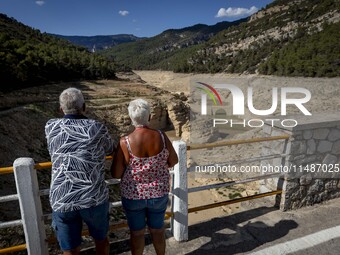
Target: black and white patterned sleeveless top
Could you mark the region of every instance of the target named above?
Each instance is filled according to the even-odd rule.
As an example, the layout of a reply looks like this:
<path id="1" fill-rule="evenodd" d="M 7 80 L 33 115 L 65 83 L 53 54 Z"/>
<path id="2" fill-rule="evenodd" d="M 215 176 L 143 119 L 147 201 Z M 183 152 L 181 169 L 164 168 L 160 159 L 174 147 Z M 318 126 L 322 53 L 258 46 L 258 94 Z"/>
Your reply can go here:
<path id="1" fill-rule="evenodd" d="M 48 121 L 45 127 L 45 131 L 47 142 L 49 152 L 51 156 L 52 166 L 52 177 L 50 189 L 50 200 L 51 206 L 54 211 L 63 212 L 73 211 L 88 208 L 99 205 L 108 200 L 108 190 L 105 181 L 105 156 L 109 154 L 113 151 L 113 142 L 106 127 L 102 124 L 94 120 L 88 119 L 84 116 L 70 115 L 66 115 L 63 119 L 52 119 Z"/>

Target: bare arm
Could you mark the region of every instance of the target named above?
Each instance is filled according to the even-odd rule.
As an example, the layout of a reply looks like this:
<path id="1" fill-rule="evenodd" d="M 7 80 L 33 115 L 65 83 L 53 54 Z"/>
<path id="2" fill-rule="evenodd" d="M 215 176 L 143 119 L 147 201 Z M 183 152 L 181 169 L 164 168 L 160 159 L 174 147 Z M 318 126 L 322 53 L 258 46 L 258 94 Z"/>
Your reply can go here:
<path id="1" fill-rule="evenodd" d="M 177 154 L 174 149 L 171 142 L 167 136 L 163 133 L 165 140 L 167 148 L 169 152 L 168 164 L 169 168 L 172 167 L 178 163 L 178 158 Z"/>
<path id="2" fill-rule="evenodd" d="M 126 165 L 126 161 L 124 152 L 122 148 L 122 146 L 124 143 L 123 139 L 121 139 L 117 147 L 117 149 L 113 159 L 113 162 L 111 166 L 111 174 L 113 178 L 115 178 L 120 179 L 123 175 Z"/>

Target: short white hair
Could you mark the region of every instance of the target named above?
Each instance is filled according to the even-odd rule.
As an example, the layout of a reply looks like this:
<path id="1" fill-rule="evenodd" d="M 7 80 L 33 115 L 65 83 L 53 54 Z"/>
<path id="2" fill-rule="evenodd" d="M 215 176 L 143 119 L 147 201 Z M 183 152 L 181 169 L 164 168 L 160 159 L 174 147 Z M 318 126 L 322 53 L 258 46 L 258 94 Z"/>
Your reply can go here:
<path id="1" fill-rule="evenodd" d="M 149 125 L 150 108 L 148 102 L 142 99 L 137 99 L 135 100 L 134 100 L 129 103 L 128 110 L 129 116 L 132 122 L 132 125 L 137 126 Z"/>
<path id="2" fill-rule="evenodd" d="M 59 99 L 60 106 L 64 114 L 78 114 L 82 112 L 85 103 L 84 98 L 82 93 L 79 89 L 73 88 L 72 87 L 65 90 L 60 94 Z"/>

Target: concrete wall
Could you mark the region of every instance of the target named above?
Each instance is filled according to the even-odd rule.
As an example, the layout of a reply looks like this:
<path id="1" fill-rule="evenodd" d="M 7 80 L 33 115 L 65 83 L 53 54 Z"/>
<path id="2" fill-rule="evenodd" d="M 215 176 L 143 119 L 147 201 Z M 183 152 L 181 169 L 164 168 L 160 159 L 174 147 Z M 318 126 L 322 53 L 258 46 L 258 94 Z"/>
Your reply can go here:
<path id="1" fill-rule="evenodd" d="M 283 192 L 280 203 L 280 209 L 285 210 L 294 209 L 310 205 L 334 198 L 340 197 L 340 171 L 339 167 L 340 161 L 340 114 L 336 114 L 315 114 L 302 118 L 297 116 L 298 126 L 291 128 L 286 128 L 276 125 L 273 127 L 267 124 L 263 130 L 267 136 L 273 136 L 287 134 L 292 137 L 287 141 L 277 141 L 266 144 L 262 149 L 262 155 L 286 153 L 287 157 L 261 162 L 263 164 L 281 165 L 286 166 L 289 171 L 283 179 L 270 179 L 262 182 L 261 190 L 282 188 Z"/>

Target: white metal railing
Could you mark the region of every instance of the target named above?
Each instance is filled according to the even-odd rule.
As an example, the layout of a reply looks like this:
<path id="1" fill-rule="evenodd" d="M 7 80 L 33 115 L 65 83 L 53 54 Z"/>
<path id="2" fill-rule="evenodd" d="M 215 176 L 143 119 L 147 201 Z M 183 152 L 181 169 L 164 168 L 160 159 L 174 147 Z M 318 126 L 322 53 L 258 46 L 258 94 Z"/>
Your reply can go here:
<path id="1" fill-rule="evenodd" d="M 35 255 L 43 255 L 47 254 L 47 250 L 46 235 L 44 225 L 44 220 L 52 217 L 48 214 L 43 216 L 41 205 L 40 196 L 48 195 L 49 189 L 39 190 L 36 170 L 33 168 L 44 164 L 35 164 L 32 158 L 19 158 L 14 163 L 14 170 L 15 178 L 18 194 L 14 194 L 0 197 L 0 202 L 5 202 L 19 200 L 21 215 L 22 219 L 6 222 L 0 222 L 0 228 L 10 227 L 14 226 L 23 225 L 27 244 L 28 254 Z M 172 198 L 171 210 L 170 215 L 172 215 L 170 223 L 171 232 L 177 241 L 184 241 L 188 240 L 188 214 L 191 212 L 202 210 L 214 207 L 212 204 L 207 207 L 188 208 L 188 193 L 196 192 L 204 190 L 222 187 L 227 187 L 238 184 L 261 180 L 269 178 L 280 177 L 280 174 L 275 174 L 263 175 L 246 179 L 202 186 L 188 189 L 187 182 L 187 146 L 185 142 L 181 141 L 174 141 L 173 145 L 179 159 L 178 165 L 177 163 L 171 172 L 173 176 L 170 195 Z M 277 157 L 285 157 L 287 154 L 279 154 L 277 155 L 272 155 L 251 159 L 247 159 L 247 162 L 256 161 Z M 118 184 L 120 180 L 114 179 L 110 179 L 105 181 L 110 185 Z M 121 201 L 111 202 L 111 208 L 121 206 Z M 250 199 L 264 197 L 260 195 Z M 268 195 L 279 194 L 279 192 L 274 193 Z M 219 206 L 220 202 L 215 204 Z M 243 159 L 242 163 L 246 163 Z M 233 164 L 237 164 L 234 160 Z"/>
<path id="2" fill-rule="evenodd" d="M 0 197 L 0 203 L 15 201 L 19 200 L 21 216 L 21 219 L 3 222 L 0 222 L 0 228 L 5 228 L 18 226 L 22 225 L 25 233 L 25 237 L 27 244 L 20 247 L 21 250 L 26 248 L 29 254 L 40 255 L 47 254 L 46 234 L 43 221 L 47 219 L 51 219 L 51 214 L 43 214 L 41 205 L 40 196 L 44 196 L 49 194 L 49 189 L 39 190 L 36 169 L 48 168 L 49 164 L 45 163 L 35 164 L 32 158 L 19 158 L 14 162 L 13 167 L 9 167 L 5 169 L 5 173 L 10 173 L 13 169 L 18 194 L 13 194 Z M 109 185 L 119 184 L 121 180 L 115 179 L 110 179 L 105 181 Z M 110 202 L 110 208 L 121 207 L 121 201 Z M 14 247 L 14 249 L 4 249 L 0 250 L 0 254 L 4 251 L 8 252 L 17 251 L 18 249 Z M 176 226 L 177 220 L 171 222 L 171 226 Z M 170 174 L 173 176 L 176 170 L 170 170 Z M 172 191 L 179 189 L 173 186 L 172 186 Z M 174 196 L 173 192 L 170 192 L 169 196 L 173 197 Z M 179 198 L 173 200 L 179 201 L 181 199 Z M 176 142 L 174 142 L 174 146 L 176 147 Z M 178 168 L 176 172 L 180 172 Z M 173 178 L 174 181 L 177 178 Z"/>
<path id="3" fill-rule="evenodd" d="M 188 193 L 191 193 L 205 190 L 212 189 L 216 189 L 224 187 L 230 187 L 235 185 L 248 183 L 271 178 L 276 178 L 284 176 L 280 173 L 274 173 L 276 174 L 271 174 L 258 176 L 250 178 L 239 180 L 226 182 L 214 184 L 206 185 L 205 186 L 193 187 L 188 189 Z"/>
<path id="4" fill-rule="evenodd" d="M 13 194 L 11 195 L 1 196 L 0 199 L 0 203 L 5 202 L 15 201 L 19 199 L 17 194 Z"/>

